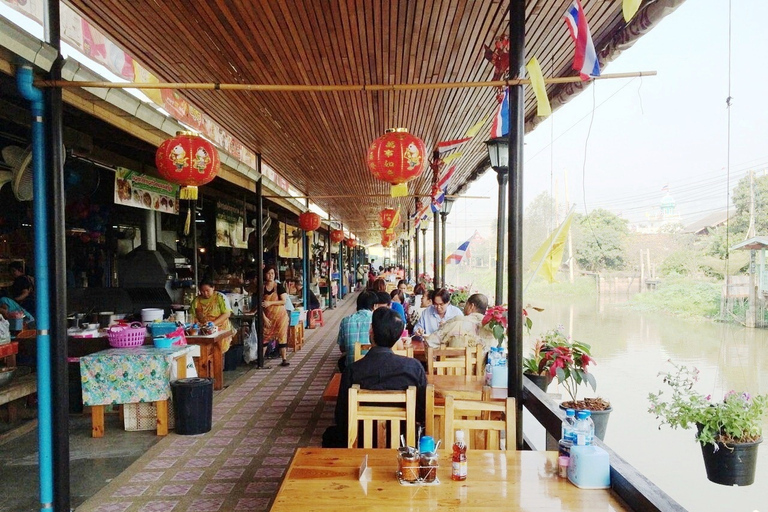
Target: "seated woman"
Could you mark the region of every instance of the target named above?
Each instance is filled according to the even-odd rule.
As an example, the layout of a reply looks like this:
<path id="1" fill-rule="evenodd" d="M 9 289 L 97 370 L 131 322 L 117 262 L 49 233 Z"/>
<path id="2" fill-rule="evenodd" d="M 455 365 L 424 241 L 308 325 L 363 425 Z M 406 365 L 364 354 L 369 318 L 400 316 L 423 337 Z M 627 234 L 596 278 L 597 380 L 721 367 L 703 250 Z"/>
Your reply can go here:
<path id="1" fill-rule="evenodd" d="M 215 291 L 215 287 L 212 280 L 205 279 L 201 282 L 199 288 L 199 294 L 193 301 L 191 305 L 191 313 L 194 317 L 194 321 L 201 325 L 211 321 L 221 331 L 232 331 L 233 329 L 229 319 L 232 313 L 232 311 L 227 301 L 223 295 Z M 230 348 L 231 336 L 222 341 L 222 352 L 226 352 Z"/>
<path id="2" fill-rule="evenodd" d="M 404 323 L 407 321 L 405 307 L 404 298 L 403 294 L 400 290 L 396 289 L 391 291 L 390 294 L 391 301 L 390 308 L 397 311 Z"/>

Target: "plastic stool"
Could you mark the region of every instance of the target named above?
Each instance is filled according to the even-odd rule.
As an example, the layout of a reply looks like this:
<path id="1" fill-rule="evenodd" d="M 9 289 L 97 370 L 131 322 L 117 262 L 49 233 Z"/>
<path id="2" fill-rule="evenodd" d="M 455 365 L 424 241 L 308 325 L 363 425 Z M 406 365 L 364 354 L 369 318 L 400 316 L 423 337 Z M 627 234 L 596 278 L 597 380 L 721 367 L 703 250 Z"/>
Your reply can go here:
<path id="1" fill-rule="evenodd" d="M 316 328 L 318 322 L 322 326 L 324 326 L 323 314 L 321 309 L 314 309 L 310 311 L 309 324 L 309 328 L 312 329 Z"/>

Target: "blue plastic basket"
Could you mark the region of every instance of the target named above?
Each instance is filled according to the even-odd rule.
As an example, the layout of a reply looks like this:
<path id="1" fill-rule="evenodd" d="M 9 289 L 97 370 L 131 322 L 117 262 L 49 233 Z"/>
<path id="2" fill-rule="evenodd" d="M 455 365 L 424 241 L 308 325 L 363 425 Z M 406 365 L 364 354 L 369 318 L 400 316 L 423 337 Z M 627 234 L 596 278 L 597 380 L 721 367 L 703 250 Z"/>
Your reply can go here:
<path id="1" fill-rule="evenodd" d="M 151 336 L 155 337 L 160 336 L 164 336 L 175 331 L 177 328 L 177 324 L 173 322 L 155 322 L 151 323 L 147 323 L 147 327 L 150 332 Z"/>
<path id="2" fill-rule="evenodd" d="M 290 312 L 290 319 L 289 326 L 297 326 L 300 318 L 300 311 L 296 310 L 294 310 Z"/>

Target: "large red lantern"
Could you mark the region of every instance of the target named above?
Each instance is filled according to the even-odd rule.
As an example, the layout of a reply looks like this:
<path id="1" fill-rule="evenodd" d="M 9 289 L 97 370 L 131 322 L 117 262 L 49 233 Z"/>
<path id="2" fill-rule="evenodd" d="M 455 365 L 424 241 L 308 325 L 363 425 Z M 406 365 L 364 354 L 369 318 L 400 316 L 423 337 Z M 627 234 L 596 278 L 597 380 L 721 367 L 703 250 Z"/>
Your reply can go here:
<path id="1" fill-rule="evenodd" d="M 408 194 L 406 182 L 420 175 L 425 167 L 426 148 L 423 141 L 417 137 L 408 133 L 406 128 L 394 128 L 372 142 L 368 150 L 367 163 L 369 169 L 375 178 L 392 184 L 391 197 L 402 197 Z"/>
<path id="2" fill-rule="evenodd" d="M 389 247 L 393 241 L 394 242 L 397 238 L 397 234 L 393 232 L 385 231 L 382 235 L 381 242 L 382 246 L 387 247 Z"/>
<path id="3" fill-rule="evenodd" d="M 339 243 L 343 241 L 344 239 L 344 234 L 343 230 L 332 230 L 330 233 L 330 237 L 332 242 L 335 243 Z"/>
<path id="4" fill-rule="evenodd" d="M 303 230 L 307 232 L 311 232 L 317 230 L 321 224 L 321 220 L 319 215 L 313 212 L 308 211 L 300 214 L 298 219 L 299 227 Z"/>
<path id="5" fill-rule="evenodd" d="M 348 248 L 352 248 L 356 247 L 357 242 L 355 239 L 351 238 L 350 238 L 346 240 L 346 244 Z"/>
<path id="6" fill-rule="evenodd" d="M 380 223 L 382 227 L 388 230 L 393 229 L 400 223 L 400 215 L 398 209 L 390 208 L 385 208 L 379 213 L 380 219 Z"/>
<path id="7" fill-rule="evenodd" d="M 165 140 L 158 148 L 156 152 L 156 166 L 161 176 L 168 181 L 182 185 L 180 199 L 198 199 L 197 187 L 208 183 L 216 177 L 220 167 L 219 157 L 216 148 L 208 141 L 192 132 L 177 132 L 175 137 Z"/>

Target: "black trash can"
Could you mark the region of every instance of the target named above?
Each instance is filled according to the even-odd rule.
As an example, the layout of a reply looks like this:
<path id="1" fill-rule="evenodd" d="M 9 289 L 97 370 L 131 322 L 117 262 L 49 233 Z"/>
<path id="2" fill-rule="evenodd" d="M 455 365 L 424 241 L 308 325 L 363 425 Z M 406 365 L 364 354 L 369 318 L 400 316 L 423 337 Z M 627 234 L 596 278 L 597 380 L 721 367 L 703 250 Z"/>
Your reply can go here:
<path id="1" fill-rule="evenodd" d="M 228 351 L 224 355 L 224 364 L 223 371 L 232 371 L 237 370 L 238 364 L 243 361 L 244 345 L 240 344 L 241 345 L 231 345 Z"/>
<path id="2" fill-rule="evenodd" d="M 171 382 L 175 420 L 175 433 L 182 435 L 194 435 L 209 432 L 212 426 L 213 379 L 205 378 L 185 378 Z"/>

